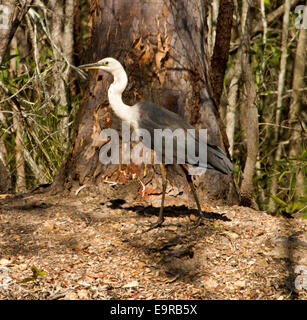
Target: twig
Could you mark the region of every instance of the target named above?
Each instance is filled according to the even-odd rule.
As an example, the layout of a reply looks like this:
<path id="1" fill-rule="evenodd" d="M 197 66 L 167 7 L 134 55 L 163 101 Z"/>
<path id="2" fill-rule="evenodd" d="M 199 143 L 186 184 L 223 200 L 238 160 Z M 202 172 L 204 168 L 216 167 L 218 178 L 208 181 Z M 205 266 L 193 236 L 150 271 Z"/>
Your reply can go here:
<path id="1" fill-rule="evenodd" d="M 18 100 L 15 96 L 13 98 L 11 92 L 9 88 L 7 88 L 5 84 L 1 81 L 0 82 L 0 86 L 4 91 L 7 95 L 11 96 L 12 101 L 14 106 L 15 106 L 21 117 L 24 123 L 24 128 L 27 132 L 30 139 L 30 136 L 35 142 L 42 152 L 44 156 L 45 159 L 51 168 L 55 169 L 55 168 L 49 156 L 46 151 L 42 146 L 41 142 L 32 129 L 31 131 L 30 129 L 31 127 L 26 117 L 25 118 L 22 112 L 21 106 Z"/>
<path id="2" fill-rule="evenodd" d="M 77 196 L 81 190 L 87 187 L 86 183 L 85 185 L 84 185 L 80 187 L 76 190 L 75 195 Z"/>

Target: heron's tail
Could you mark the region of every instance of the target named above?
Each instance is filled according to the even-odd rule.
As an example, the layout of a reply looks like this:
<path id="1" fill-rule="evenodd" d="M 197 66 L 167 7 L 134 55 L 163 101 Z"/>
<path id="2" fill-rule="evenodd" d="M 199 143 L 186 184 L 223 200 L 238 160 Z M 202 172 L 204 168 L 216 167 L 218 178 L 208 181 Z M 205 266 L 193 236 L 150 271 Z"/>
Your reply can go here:
<path id="1" fill-rule="evenodd" d="M 231 174 L 233 171 L 233 165 L 229 158 L 227 157 L 222 149 L 216 146 L 208 144 L 207 147 L 207 168 L 213 170 L 217 171 L 224 174 Z"/>

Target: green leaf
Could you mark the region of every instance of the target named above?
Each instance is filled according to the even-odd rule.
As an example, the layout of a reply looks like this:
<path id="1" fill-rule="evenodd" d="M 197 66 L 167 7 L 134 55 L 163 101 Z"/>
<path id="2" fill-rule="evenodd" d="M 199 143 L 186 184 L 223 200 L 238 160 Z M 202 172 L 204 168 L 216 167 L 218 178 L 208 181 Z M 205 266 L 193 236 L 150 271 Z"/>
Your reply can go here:
<path id="1" fill-rule="evenodd" d="M 20 281 L 23 283 L 25 283 L 36 280 L 32 277 L 26 277 L 28 278 L 24 278 L 24 279 Z"/>
<path id="2" fill-rule="evenodd" d="M 288 173 L 287 171 L 283 171 L 285 172 L 281 172 L 283 173 L 279 176 L 278 181 L 280 182 L 282 179 L 284 175 Z"/>
<path id="3" fill-rule="evenodd" d="M 271 195 L 271 198 L 276 202 L 284 207 L 287 207 L 287 203 L 282 200 L 276 196 L 275 195 Z"/>
<path id="4" fill-rule="evenodd" d="M 3 60 L 2 64 L 4 64 L 14 58 L 19 56 L 19 54 L 12 54 L 14 55 L 9 55 L 5 56 L 5 58 Z"/>
<path id="5" fill-rule="evenodd" d="M 32 281 L 36 281 L 39 275 L 40 276 L 45 276 L 49 274 L 43 270 L 39 270 L 36 266 L 32 266 L 31 271 L 32 271 L 32 275 L 31 277 L 27 277 L 20 281 L 23 283 L 26 283 Z"/>
<path id="6" fill-rule="evenodd" d="M 293 191 L 295 187 L 295 181 L 296 183 L 295 179 L 295 175 L 293 173 L 290 178 L 290 181 L 289 186 L 290 192 L 294 192 Z"/>

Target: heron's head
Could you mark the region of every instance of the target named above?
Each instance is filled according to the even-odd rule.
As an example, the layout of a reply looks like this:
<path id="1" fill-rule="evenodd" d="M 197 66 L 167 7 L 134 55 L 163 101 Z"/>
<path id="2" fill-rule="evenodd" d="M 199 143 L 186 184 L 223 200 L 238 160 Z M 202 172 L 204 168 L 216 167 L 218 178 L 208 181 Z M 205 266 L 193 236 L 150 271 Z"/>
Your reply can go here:
<path id="1" fill-rule="evenodd" d="M 123 68 L 120 62 L 113 58 L 107 57 L 109 58 L 105 58 L 95 63 L 83 65 L 79 66 L 79 68 L 88 69 L 98 69 L 106 71 L 114 75 L 115 72 L 123 69 Z"/>

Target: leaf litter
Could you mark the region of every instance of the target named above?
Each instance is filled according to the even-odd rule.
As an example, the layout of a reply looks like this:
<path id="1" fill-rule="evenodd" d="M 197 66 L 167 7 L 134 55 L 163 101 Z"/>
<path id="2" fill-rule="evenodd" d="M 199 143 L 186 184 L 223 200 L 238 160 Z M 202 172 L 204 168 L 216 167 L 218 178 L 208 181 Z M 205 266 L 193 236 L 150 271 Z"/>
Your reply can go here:
<path id="1" fill-rule="evenodd" d="M 61 196 L 49 196 L 42 194 L 19 197 L 7 197 L 0 200 L 0 299 L 65 299 L 69 300 L 106 299 L 245 299 L 307 299 L 307 289 L 296 279 L 305 275 L 294 273 L 296 266 L 307 267 L 307 220 L 299 217 L 292 219 L 276 217 L 244 207 L 234 206 L 230 207 L 224 206 L 205 208 L 219 215 L 204 220 L 201 226 L 196 229 L 191 229 L 192 220 L 189 215 L 167 214 L 163 227 L 142 233 L 158 217 L 153 213 L 144 215 L 138 208 L 111 207 L 101 202 L 94 196 L 82 195 L 83 191 L 77 195 Z M 228 219 L 216 219 L 221 214 Z M 152 206 L 149 211 L 154 212 Z"/>

